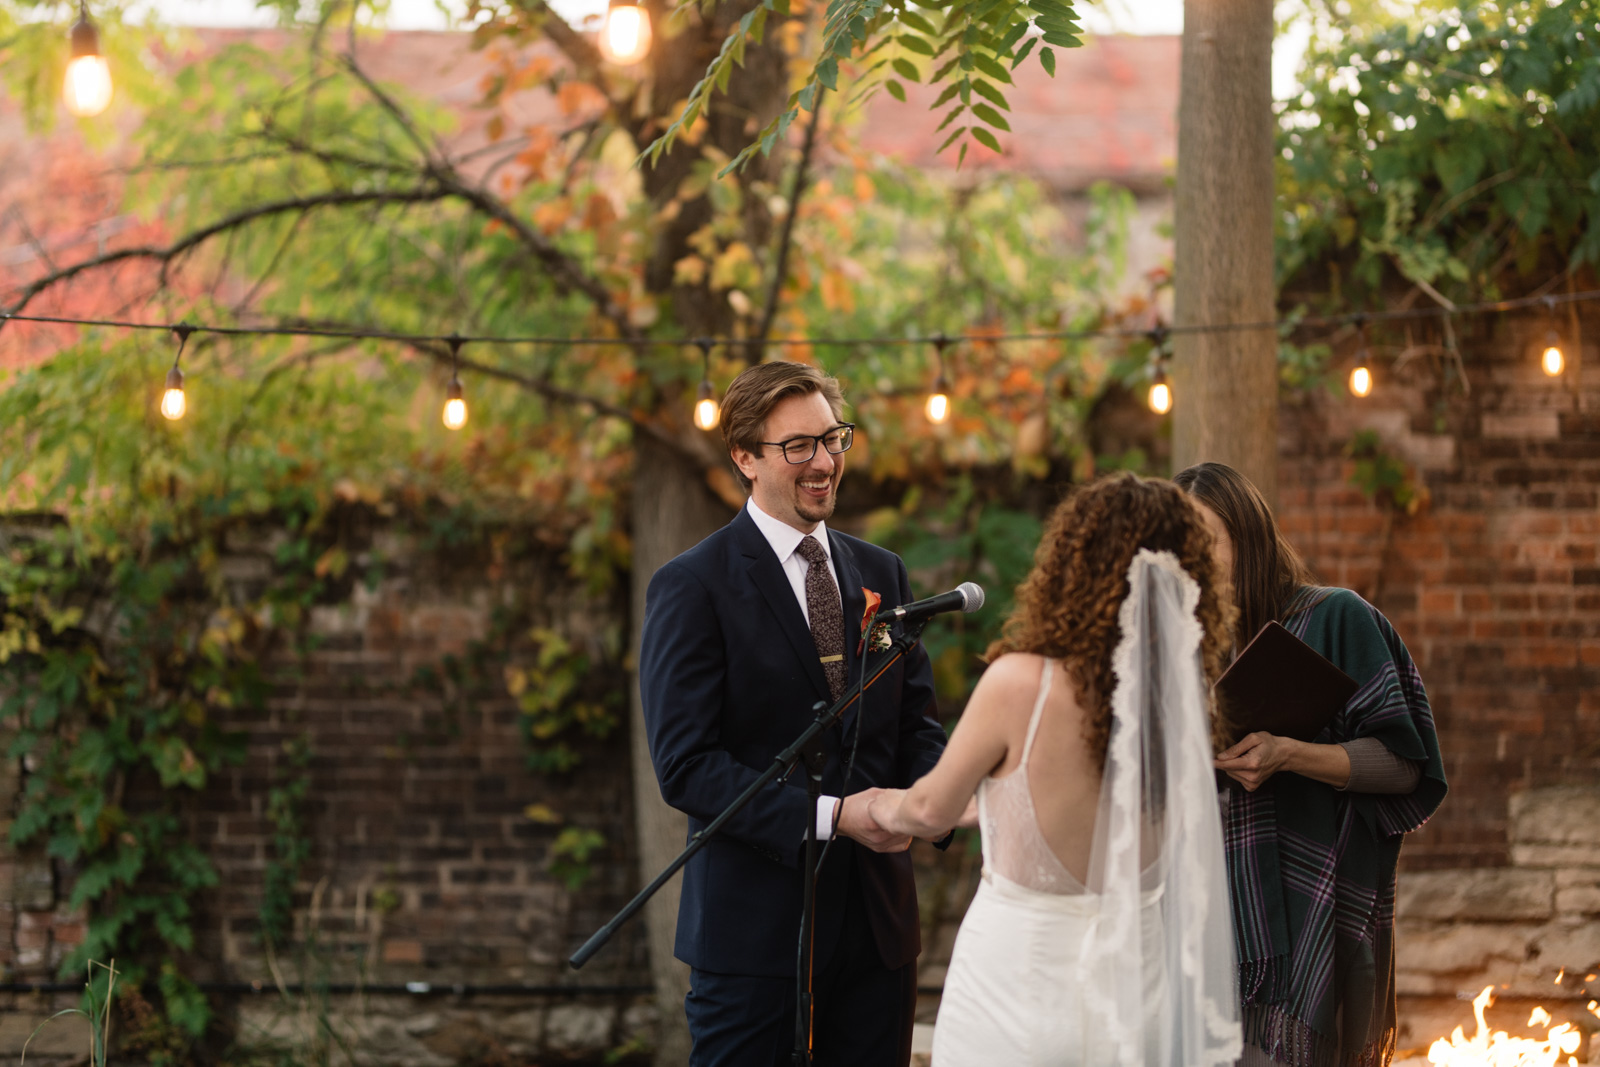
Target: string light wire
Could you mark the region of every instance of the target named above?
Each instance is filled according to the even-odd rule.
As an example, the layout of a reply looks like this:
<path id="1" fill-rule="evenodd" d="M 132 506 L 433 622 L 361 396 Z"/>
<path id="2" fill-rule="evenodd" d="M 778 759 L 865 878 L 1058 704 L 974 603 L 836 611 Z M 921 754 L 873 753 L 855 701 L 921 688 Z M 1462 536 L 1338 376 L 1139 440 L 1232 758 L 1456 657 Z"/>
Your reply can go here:
<path id="1" fill-rule="evenodd" d="M 1450 309 L 1432 308 L 1355 312 L 1329 316 L 1311 316 L 1238 323 L 1171 325 L 1163 327 L 1168 336 L 1293 329 L 1329 329 L 1365 321 L 1375 323 L 1435 319 L 1600 301 L 1600 289 L 1457 305 Z M 305 326 L 228 326 L 192 324 L 190 330 L 226 336 L 298 336 L 360 340 L 385 340 L 414 344 L 448 344 L 453 336 L 462 343 L 557 346 L 681 347 L 696 344 L 696 339 L 673 337 L 628 338 L 611 336 L 507 335 L 442 335 L 366 329 Z M 1098 328 L 975 335 L 970 340 L 986 343 L 1060 340 L 1131 339 L 1150 335 L 1147 327 L 1102 327 Z M 834 346 L 838 347 L 932 345 L 944 334 L 923 335 L 845 336 L 791 336 L 766 339 L 763 344 L 775 346 Z M 169 324 L 0 312 L 0 324 L 7 321 L 140 330 L 174 330 Z"/>
<path id="2" fill-rule="evenodd" d="M 207 333 L 229 337 L 267 336 L 390 341 L 416 346 L 447 344 L 452 352 L 452 376 L 447 394 L 445 424 L 455 430 L 466 422 L 466 406 L 458 375 L 459 348 L 464 344 L 558 346 L 616 346 L 635 349 L 699 345 L 703 339 L 598 336 L 425 334 L 352 327 L 289 326 L 230 326 L 184 323 L 175 325 L 125 320 L 0 312 L 0 327 L 9 322 L 119 329 L 172 331 L 180 336 L 179 356 L 190 333 Z M 1455 305 L 1449 308 L 1397 309 L 1235 323 L 1212 323 L 1159 326 L 1162 342 L 1171 336 L 1301 329 L 1331 329 L 1355 323 L 1364 330 L 1368 322 L 1392 322 L 1440 319 L 1453 349 L 1452 316 L 1496 314 L 1543 306 L 1552 322 L 1556 306 L 1600 301 L 1600 289 Z M 764 343 L 771 346 L 842 347 L 933 345 L 939 370 L 927 403 L 927 416 L 934 422 L 935 401 L 942 396 L 941 416 L 948 416 L 948 384 L 943 375 L 943 350 L 953 340 L 940 333 L 929 335 L 870 336 L 796 336 L 769 338 Z M 1103 327 L 1086 329 L 1029 331 L 973 336 L 973 342 L 1079 341 L 1097 339 L 1129 339 L 1152 336 L 1152 331 L 1135 327 Z M 182 391 L 182 375 L 176 364 L 168 376 L 168 391 L 177 390 L 178 414 L 167 417 L 180 419 L 186 406 Z M 1545 371 L 1555 377 L 1565 367 L 1550 372 L 1550 356 L 1543 356 Z M 709 349 L 702 350 L 709 370 Z M 1560 357 L 1560 348 L 1549 345 Z"/>

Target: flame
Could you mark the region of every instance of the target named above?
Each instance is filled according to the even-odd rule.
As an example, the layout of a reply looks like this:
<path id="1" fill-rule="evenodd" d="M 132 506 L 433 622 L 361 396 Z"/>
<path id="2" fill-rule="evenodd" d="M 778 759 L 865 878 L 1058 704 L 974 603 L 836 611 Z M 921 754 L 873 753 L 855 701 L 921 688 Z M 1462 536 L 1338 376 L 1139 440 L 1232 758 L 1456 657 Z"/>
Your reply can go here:
<path id="1" fill-rule="evenodd" d="M 1466 1037 L 1462 1027 L 1456 1027 L 1449 1039 L 1439 1039 L 1430 1046 L 1427 1057 L 1429 1063 L 1443 1067 L 1556 1067 L 1564 1054 L 1569 1067 L 1577 1062 L 1573 1055 L 1580 1046 L 1583 1035 L 1570 1024 L 1565 1023 L 1549 1028 L 1545 1041 L 1528 1038 L 1512 1038 L 1504 1031 L 1490 1032 L 1485 1021 L 1485 1009 L 1492 1002 L 1493 985 L 1485 987 L 1473 1002 L 1477 1028 L 1471 1040 Z M 1551 1015 L 1539 1006 L 1530 1015 L 1529 1025 L 1544 1025 L 1551 1021 Z"/>

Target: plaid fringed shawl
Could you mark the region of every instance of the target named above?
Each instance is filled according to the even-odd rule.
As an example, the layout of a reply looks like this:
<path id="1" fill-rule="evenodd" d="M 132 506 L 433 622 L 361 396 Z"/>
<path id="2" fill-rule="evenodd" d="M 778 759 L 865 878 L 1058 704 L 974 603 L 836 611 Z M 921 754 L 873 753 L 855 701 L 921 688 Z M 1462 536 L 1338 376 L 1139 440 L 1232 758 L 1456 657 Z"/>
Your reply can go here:
<path id="1" fill-rule="evenodd" d="M 1345 589 L 1303 587 L 1282 623 L 1357 681 L 1360 687 L 1318 743 L 1333 743 L 1374 736 L 1396 755 L 1422 763 L 1423 777 L 1409 796 L 1350 794 L 1292 773 L 1279 773 L 1254 793 L 1227 789 L 1224 823 L 1246 1040 L 1280 1062 L 1300 1067 L 1381 1067 L 1391 1060 L 1396 1035 L 1393 950 L 1394 882 L 1402 835 L 1421 826 L 1442 801 L 1447 787 L 1431 711 L 1416 667 L 1390 622 L 1358 595 Z"/>

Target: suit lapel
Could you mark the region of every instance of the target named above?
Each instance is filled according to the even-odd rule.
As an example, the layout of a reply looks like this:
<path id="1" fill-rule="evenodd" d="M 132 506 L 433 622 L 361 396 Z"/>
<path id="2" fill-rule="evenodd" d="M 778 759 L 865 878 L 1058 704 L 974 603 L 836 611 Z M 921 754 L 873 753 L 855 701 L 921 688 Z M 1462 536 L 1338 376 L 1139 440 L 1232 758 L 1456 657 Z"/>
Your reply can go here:
<path id="1" fill-rule="evenodd" d="M 865 604 L 861 575 L 852 551 L 844 539 L 829 529 L 830 550 L 841 594 L 845 640 L 846 685 L 848 689 L 855 685 L 860 669 L 860 658 L 856 655 L 861 636 L 861 622 Z M 841 726 L 846 730 L 850 729 L 856 710 L 853 706 L 841 720 Z M 864 648 L 861 655 L 868 654 Z"/>
<path id="2" fill-rule="evenodd" d="M 762 594 L 785 636 L 800 660 L 820 699 L 828 700 L 830 691 L 817 651 L 816 645 L 788 578 L 771 547 L 746 511 L 741 510 L 734 520 L 750 580 Z"/>

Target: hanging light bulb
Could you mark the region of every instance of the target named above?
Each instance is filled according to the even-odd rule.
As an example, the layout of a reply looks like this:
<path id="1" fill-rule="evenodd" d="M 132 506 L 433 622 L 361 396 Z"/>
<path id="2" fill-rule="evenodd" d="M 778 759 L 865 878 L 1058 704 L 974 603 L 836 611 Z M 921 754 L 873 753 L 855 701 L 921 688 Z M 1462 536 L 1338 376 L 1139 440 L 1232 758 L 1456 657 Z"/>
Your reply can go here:
<path id="1" fill-rule="evenodd" d="M 710 431 L 716 428 L 720 419 L 720 407 L 715 397 L 714 389 L 710 381 L 702 381 L 699 387 L 697 401 L 695 407 L 694 421 L 697 427 L 704 431 Z"/>
<path id="2" fill-rule="evenodd" d="M 445 427 L 451 430 L 460 430 L 466 423 L 469 416 L 460 380 L 453 376 L 447 390 L 447 397 L 442 414 L 442 421 Z"/>
<path id="3" fill-rule="evenodd" d="M 947 380 L 941 375 L 935 381 L 925 403 L 925 414 L 929 421 L 935 424 L 942 424 L 948 419 L 950 404 L 948 393 L 949 389 Z"/>
<path id="4" fill-rule="evenodd" d="M 1155 375 L 1147 395 L 1147 402 L 1150 410 L 1159 415 L 1165 415 L 1171 411 L 1173 399 L 1170 384 L 1164 371 L 1158 369 Z"/>
<path id="5" fill-rule="evenodd" d="M 188 337 L 194 331 L 194 327 L 184 323 L 171 327 L 180 341 L 173 365 L 167 374 L 162 398 L 159 407 L 161 414 L 170 421 L 176 421 L 184 417 L 188 408 L 184 386 L 184 376 L 179 365 Z"/>
<path id="6" fill-rule="evenodd" d="M 702 352 L 703 362 L 703 375 L 697 391 L 697 398 L 694 408 L 693 421 L 698 428 L 708 432 L 716 428 L 720 419 L 720 407 L 717 401 L 714 387 L 710 379 L 710 356 L 713 343 L 710 339 L 700 339 L 695 342 Z"/>
<path id="7" fill-rule="evenodd" d="M 1541 356 L 1541 367 L 1546 376 L 1555 377 L 1563 373 L 1565 366 L 1564 354 L 1560 346 L 1560 339 L 1558 333 L 1552 329 L 1547 332 L 1545 343 Z"/>
<path id="8" fill-rule="evenodd" d="M 925 403 L 925 415 L 930 422 L 936 425 L 942 424 L 947 420 L 950 410 L 949 384 L 944 372 L 943 353 L 949 341 L 942 333 L 933 338 L 936 360 L 936 375 Z"/>
<path id="9" fill-rule="evenodd" d="M 447 388 L 446 400 L 442 412 L 442 422 L 445 427 L 453 431 L 461 429 L 468 421 L 468 411 L 464 396 L 464 391 L 459 379 L 459 350 L 464 340 L 453 333 L 447 340 L 450 347 L 452 359 L 452 376 Z"/>
<path id="10" fill-rule="evenodd" d="M 644 59 L 649 53 L 653 35 L 649 13 L 639 0 L 611 0 L 600 34 L 599 48 L 603 57 L 609 62 L 620 65 L 632 65 Z"/>
<path id="11" fill-rule="evenodd" d="M 185 392 L 183 386 L 183 375 L 180 369 L 175 366 L 169 370 L 166 380 L 165 388 L 160 405 L 161 414 L 169 420 L 175 421 L 180 419 L 185 415 L 187 408 Z"/>
<path id="12" fill-rule="evenodd" d="M 1547 377 L 1556 377 L 1562 374 L 1565 368 L 1565 356 L 1560 344 L 1560 336 L 1555 326 L 1555 301 L 1553 297 L 1547 296 L 1543 299 L 1547 315 L 1548 327 L 1540 359 L 1541 368 Z"/>
<path id="13" fill-rule="evenodd" d="M 1350 372 L 1347 382 L 1350 393 L 1357 398 L 1364 398 L 1370 395 L 1373 385 L 1373 376 L 1368 364 L 1370 360 L 1366 317 L 1362 315 L 1356 318 L 1359 342 L 1355 360 L 1356 365 Z"/>
<path id="14" fill-rule="evenodd" d="M 78 117 L 89 117 L 101 113 L 109 104 L 112 94 L 112 84 L 108 62 L 100 52 L 97 29 L 89 18 L 85 0 L 80 5 L 79 17 L 70 30 L 71 57 L 67 66 L 64 84 L 64 99 L 69 112 Z"/>
<path id="15" fill-rule="evenodd" d="M 1171 411 L 1173 399 L 1171 386 L 1164 368 L 1164 346 L 1169 332 L 1158 318 L 1157 325 L 1147 334 L 1152 346 L 1150 352 L 1151 383 L 1147 395 L 1147 405 L 1152 412 L 1158 415 L 1164 415 Z"/>

